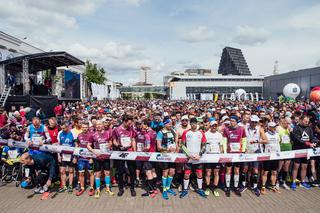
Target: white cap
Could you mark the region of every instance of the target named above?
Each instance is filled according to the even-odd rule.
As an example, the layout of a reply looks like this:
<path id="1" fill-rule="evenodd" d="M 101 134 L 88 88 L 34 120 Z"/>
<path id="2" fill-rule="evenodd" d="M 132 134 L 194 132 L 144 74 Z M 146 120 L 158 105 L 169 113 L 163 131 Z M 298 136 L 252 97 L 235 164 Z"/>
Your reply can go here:
<path id="1" fill-rule="evenodd" d="M 181 120 L 189 120 L 188 115 L 183 115 L 181 118 Z"/>
<path id="2" fill-rule="evenodd" d="M 276 127 L 278 125 L 274 122 L 269 122 L 268 125 L 268 127 Z"/>
<path id="3" fill-rule="evenodd" d="M 226 110 L 224 109 L 223 108 L 220 112 L 220 114 L 226 114 Z"/>
<path id="4" fill-rule="evenodd" d="M 217 125 L 218 123 L 218 122 L 214 120 L 215 121 L 211 121 L 210 124 L 210 126 Z"/>
<path id="5" fill-rule="evenodd" d="M 260 118 L 256 115 L 251 115 L 250 117 L 250 121 L 257 122 L 261 121 L 260 120 Z"/>
<path id="6" fill-rule="evenodd" d="M 230 118 L 228 116 L 223 116 L 221 120 L 224 122 L 227 118 L 228 119 Z"/>
<path id="7" fill-rule="evenodd" d="M 165 117 L 169 115 L 168 112 L 164 112 L 163 115 Z"/>

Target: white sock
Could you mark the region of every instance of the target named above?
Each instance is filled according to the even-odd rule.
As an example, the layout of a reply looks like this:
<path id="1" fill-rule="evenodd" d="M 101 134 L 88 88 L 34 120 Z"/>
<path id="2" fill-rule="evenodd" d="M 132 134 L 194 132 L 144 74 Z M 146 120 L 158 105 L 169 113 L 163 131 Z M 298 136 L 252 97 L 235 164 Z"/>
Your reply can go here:
<path id="1" fill-rule="evenodd" d="M 188 188 L 189 183 L 189 179 L 186 180 L 186 179 L 183 180 L 184 186 L 184 190 L 187 190 Z"/>
<path id="2" fill-rule="evenodd" d="M 203 179 L 201 178 L 197 178 L 197 181 L 198 189 L 202 189 L 203 181 Z"/>
<path id="3" fill-rule="evenodd" d="M 228 189 L 230 186 L 231 175 L 226 174 L 225 176 L 226 186 Z"/>
<path id="4" fill-rule="evenodd" d="M 239 183 L 239 175 L 234 175 L 234 187 L 237 188 Z"/>
<path id="5" fill-rule="evenodd" d="M 253 186 L 253 188 L 257 188 L 258 184 L 256 183 L 254 183 Z"/>
<path id="6" fill-rule="evenodd" d="M 242 181 L 243 188 L 244 187 L 246 187 L 246 181 Z"/>

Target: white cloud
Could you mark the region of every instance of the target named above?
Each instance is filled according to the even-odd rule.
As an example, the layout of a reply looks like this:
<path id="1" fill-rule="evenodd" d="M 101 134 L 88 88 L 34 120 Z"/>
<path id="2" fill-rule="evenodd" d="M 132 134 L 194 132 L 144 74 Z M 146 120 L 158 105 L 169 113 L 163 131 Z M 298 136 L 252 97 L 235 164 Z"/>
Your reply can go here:
<path id="1" fill-rule="evenodd" d="M 287 24 L 292 27 L 299 29 L 308 28 L 315 28 L 319 29 L 320 27 L 320 4 L 319 4 L 305 10 L 300 13 L 299 13 L 288 19 L 286 24 Z"/>
<path id="2" fill-rule="evenodd" d="M 185 41 L 190 43 L 201 42 L 209 41 L 214 39 L 214 32 L 206 27 L 207 26 L 199 26 L 194 29 L 187 31 L 186 31 L 181 35 L 181 39 Z"/>
<path id="3" fill-rule="evenodd" d="M 247 26 L 237 26 L 236 29 L 236 36 L 231 40 L 234 42 L 238 44 L 245 45 L 255 45 L 259 43 L 263 43 L 267 41 L 267 40 L 271 34 L 270 32 L 263 28 L 255 28 Z"/>

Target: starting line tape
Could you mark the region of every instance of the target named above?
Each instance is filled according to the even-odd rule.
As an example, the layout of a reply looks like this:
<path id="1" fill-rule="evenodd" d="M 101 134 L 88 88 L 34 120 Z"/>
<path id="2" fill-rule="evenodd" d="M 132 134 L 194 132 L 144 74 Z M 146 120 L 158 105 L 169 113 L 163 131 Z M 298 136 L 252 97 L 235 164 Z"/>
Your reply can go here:
<path id="1" fill-rule="evenodd" d="M 273 153 L 240 154 L 205 154 L 201 157 L 199 161 L 195 161 L 188 158 L 185 154 L 181 153 L 170 153 L 148 152 L 139 152 L 117 151 L 107 151 L 95 150 L 100 154 L 99 159 L 129 160 L 138 161 L 164 162 L 185 163 L 191 163 L 195 164 L 204 163 L 224 163 L 247 162 L 261 161 L 290 159 L 299 158 L 307 158 L 320 156 L 320 147 L 314 149 L 305 149 Z M 28 148 L 36 150 L 44 151 L 54 153 L 59 153 L 70 154 L 86 158 L 97 158 L 97 156 L 85 148 L 69 147 L 68 146 L 50 145 L 45 144 L 41 146 L 36 146 L 34 145 Z M 23 148 L 27 148 L 27 144 L 25 142 L 1 139 L 0 140 L 0 145 L 7 145 L 12 147 Z"/>

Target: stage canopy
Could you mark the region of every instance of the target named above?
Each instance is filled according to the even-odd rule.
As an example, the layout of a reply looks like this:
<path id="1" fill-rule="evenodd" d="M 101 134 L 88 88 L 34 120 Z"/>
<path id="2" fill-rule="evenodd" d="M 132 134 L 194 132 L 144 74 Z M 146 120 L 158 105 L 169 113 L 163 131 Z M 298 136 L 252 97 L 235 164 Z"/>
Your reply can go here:
<path id="1" fill-rule="evenodd" d="M 21 56 L 2 61 L 0 62 L 0 66 L 3 65 L 5 66 L 5 70 L 16 72 L 22 72 L 23 70 L 23 60 L 27 60 L 29 65 L 28 66 L 29 73 L 35 73 L 39 71 L 48 70 L 53 68 L 65 66 L 84 65 L 85 63 L 79 59 L 71 55 L 66 52 L 46 52 L 44 53 L 40 53 Z"/>

